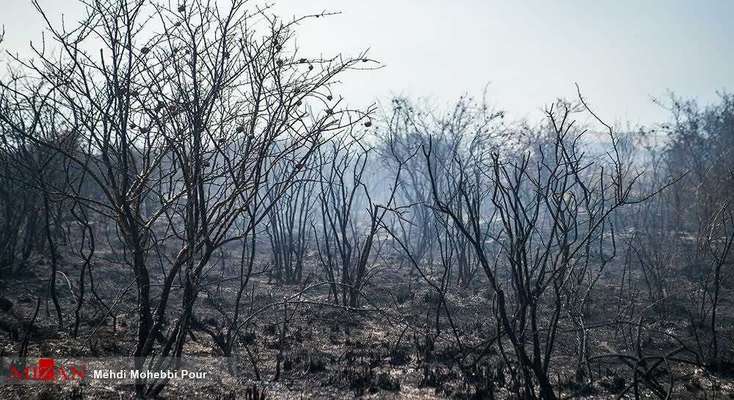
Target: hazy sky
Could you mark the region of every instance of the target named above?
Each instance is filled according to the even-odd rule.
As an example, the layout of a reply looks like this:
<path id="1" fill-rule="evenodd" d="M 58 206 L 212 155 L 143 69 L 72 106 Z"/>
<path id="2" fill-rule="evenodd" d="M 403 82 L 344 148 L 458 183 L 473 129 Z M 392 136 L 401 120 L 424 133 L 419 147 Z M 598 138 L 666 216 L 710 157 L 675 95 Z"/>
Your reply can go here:
<path id="1" fill-rule="evenodd" d="M 665 117 L 666 113 L 651 101 L 651 97 L 665 97 L 669 89 L 685 97 L 695 97 L 705 102 L 715 99 L 717 90 L 734 88 L 734 0 L 705 1 L 651 0 L 601 1 L 373 0 L 276 0 L 276 12 L 284 17 L 328 10 L 343 11 L 341 15 L 311 21 L 300 26 L 298 37 L 300 47 L 309 55 L 344 53 L 353 54 L 370 47 L 370 56 L 386 64 L 382 70 L 345 75 L 342 93 L 352 104 L 365 104 L 397 94 L 432 97 L 439 104 L 451 101 L 466 91 L 479 96 L 486 84 L 491 102 L 516 117 L 537 117 L 541 107 L 560 96 L 574 97 L 574 82 L 578 82 L 598 113 L 613 122 L 649 123 Z M 31 39 L 38 40 L 39 18 L 28 0 L 0 0 L 0 22 L 6 29 L 5 50 L 22 51 Z M 51 12 L 67 14 L 67 21 L 79 13 L 75 0 L 41 0 Z"/>

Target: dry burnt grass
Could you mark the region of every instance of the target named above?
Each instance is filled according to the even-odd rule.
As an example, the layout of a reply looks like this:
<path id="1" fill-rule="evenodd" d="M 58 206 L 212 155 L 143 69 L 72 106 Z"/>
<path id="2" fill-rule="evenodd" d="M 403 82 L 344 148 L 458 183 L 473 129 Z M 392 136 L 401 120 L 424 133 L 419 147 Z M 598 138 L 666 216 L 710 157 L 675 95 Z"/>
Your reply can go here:
<path id="1" fill-rule="evenodd" d="M 369 282 L 360 310 L 329 305 L 325 286 L 316 286 L 295 297 L 285 314 L 281 307 L 266 307 L 284 297 L 300 293 L 305 285 L 277 285 L 269 282 L 266 273 L 257 274 L 247 300 L 247 310 L 264 309 L 244 331 L 235 359 L 237 373 L 221 381 L 201 381 L 194 385 L 170 384 L 161 396 L 168 398 L 253 399 L 278 399 L 337 398 L 396 398 L 415 399 L 458 398 L 513 398 L 512 366 L 506 363 L 496 347 L 488 342 L 496 334 L 491 293 L 478 280 L 473 287 L 448 291 L 447 300 L 456 334 L 442 313 L 437 336 L 435 323 L 438 295 L 408 268 L 396 269 L 385 263 Z M 683 278 L 667 300 L 650 307 L 642 291 L 631 290 L 620 298 L 616 275 L 611 271 L 602 281 L 589 307 L 589 352 L 592 357 L 618 353 L 638 357 L 664 354 L 683 343 L 690 348 L 696 348 L 695 331 L 686 316 L 691 294 L 695 289 Z M 104 299 L 120 298 L 115 308 L 116 319 L 99 317 L 101 308 L 91 300 L 82 310 L 82 325 L 77 338 L 72 338 L 68 329 L 57 330 L 52 306 L 42 302 L 29 345 L 29 356 L 69 357 L 110 357 L 131 354 L 134 342 L 134 290 L 124 291 L 130 281 L 123 268 L 99 262 L 94 269 L 96 288 Z M 566 398 L 617 398 L 632 382 L 634 372 L 628 359 L 610 356 L 595 358 L 589 371 L 577 368 L 575 327 L 563 318 L 551 374 L 557 392 Z M 734 398 L 734 380 L 731 365 L 706 369 L 694 365 L 695 357 L 683 351 L 677 357 L 685 362 L 666 362 L 650 370 L 649 376 L 640 379 L 641 398 L 653 398 L 656 383 L 663 389 L 673 382 L 673 398 L 718 399 Z M 69 398 L 130 398 L 134 394 L 131 387 L 115 387 L 91 383 L 79 385 L 0 385 L 0 398 L 46 399 Z M 47 270 L 40 257 L 24 276 L 5 281 L 1 296 L 13 302 L 13 309 L 4 311 L 3 318 L 8 320 L 10 313 L 27 318 L 34 313 L 37 298 L 44 298 L 48 280 L 36 273 Z M 217 308 L 225 307 L 236 288 L 226 278 L 218 285 L 215 279 L 229 276 L 226 270 L 210 274 L 210 283 L 198 302 L 197 317 L 207 330 L 217 331 Z M 208 333 L 193 329 L 186 354 L 216 358 L 222 355 Z M 730 287 L 721 313 L 729 329 L 721 332 L 720 347 L 732 357 L 734 327 Z M 636 342 L 639 326 L 608 323 L 631 307 L 647 308 L 638 348 L 627 345 Z M 66 280 L 60 280 L 58 290 L 67 327 L 73 319 L 74 300 Z M 3 355 L 17 354 L 22 337 L 14 338 L 2 331 L 0 342 Z M 68 258 L 63 269 L 74 289 L 75 266 Z M 235 264 L 237 260 L 227 256 L 219 265 Z M 627 390 L 623 398 L 634 398 L 633 390 Z M 286 331 L 282 336 L 284 315 Z M 462 349 L 456 345 L 458 334 Z"/>

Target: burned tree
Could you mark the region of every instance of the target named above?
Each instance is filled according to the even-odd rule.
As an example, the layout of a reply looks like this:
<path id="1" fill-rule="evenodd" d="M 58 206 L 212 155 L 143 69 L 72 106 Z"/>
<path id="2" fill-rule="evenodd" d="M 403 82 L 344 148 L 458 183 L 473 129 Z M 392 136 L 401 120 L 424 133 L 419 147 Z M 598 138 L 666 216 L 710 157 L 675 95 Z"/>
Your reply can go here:
<path id="1" fill-rule="evenodd" d="M 235 1 L 225 9 L 199 1 L 173 9 L 141 2 L 107 2 L 88 4 L 86 18 L 73 31 L 47 24 L 52 38 L 62 51 L 54 58 L 42 48 L 36 48 L 37 62 L 19 62 L 40 84 L 39 89 L 20 99 L 30 112 L 20 121 L 3 114 L 4 128 L 31 143 L 66 157 L 93 185 L 101 198 L 78 189 L 67 195 L 98 218 L 115 223 L 124 247 L 124 261 L 131 269 L 137 290 L 137 335 L 134 355 L 140 364 L 147 358 L 150 366 L 161 366 L 168 355 L 178 359 L 183 353 L 196 301 L 213 252 L 225 244 L 248 237 L 233 225 L 244 218 L 251 232 L 303 172 L 298 166 L 305 163 L 330 134 L 360 121 L 365 113 L 347 109 L 318 113 L 311 111 L 337 76 L 365 57 L 314 59 L 309 64 L 296 63 L 297 51 L 292 45 L 293 28 L 304 19 L 281 21 L 264 10 L 251 14 L 243 1 Z M 45 141 L 38 133 L 61 124 L 78 139 L 79 152 Z M 181 313 L 170 318 L 170 293 L 182 281 Z M 156 395 L 164 388 L 165 380 L 137 389 L 139 395 Z M 59 123 L 46 126 L 41 109 L 52 110 Z M 276 170 L 280 171 L 280 181 L 265 186 Z M 161 268 L 163 277 L 152 271 L 154 264 Z M 39 125 L 44 129 L 29 129 L 27 123 Z M 42 16 L 47 14 L 36 4 Z M 97 43 L 103 48 L 91 50 Z"/>
<path id="2" fill-rule="evenodd" d="M 515 378 L 521 381 L 522 395 L 531 398 L 556 398 L 550 378 L 550 370 L 564 304 L 568 301 L 568 286 L 570 281 L 586 279 L 585 269 L 591 259 L 609 255 L 596 253 L 594 249 L 608 249 L 609 233 L 614 234 L 607 218 L 618 208 L 634 200 L 632 190 L 637 177 L 617 158 L 612 155 L 610 167 L 589 162 L 578 147 L 578 138 L 584 131 L 575 131 L 571 107 L 565 103 L 557 103 L 547 110 L 549 139 L 528 151 L 515 156 L 492 152 L 478 164 L 457 168 L 458 178 L 451 179 L 443 172 L 446 166 L 433 163 L 431 141 L 426 145 L 423 151 L 431 176 L 433 195 L 437 210 L 448 215 L 471 244 L 495 297 L 496 304 L 495 315 L 502 337 L 507 340 L 517 366 Z M 464 204 L 465 215 L 459 212 L 456 203 Z M 462 158 L 454 157 L 453 163 L 459 163 Z"/>
<path id="3" fill-rule="evenodd" d="M 371 193 L 365 173 L 373 149 L 366 144 L 363 137 L 352 133 L 339 137 L 321 151 L 318 158 L 320 166 L 318 198 L 322 216 L 320 226 L 314 226 L 320 262 L 331 290 L 334 303 L 356 308 L 360 303 L 363 287 L 371 277 L 372 271 L 371 267 L 380 249 L 380 233 L 384 231 L 385 217 L 393 207 L 402 166 L 398 167 L 391 186 L 389 186 L 384 200 L 380 203 Z"/>

